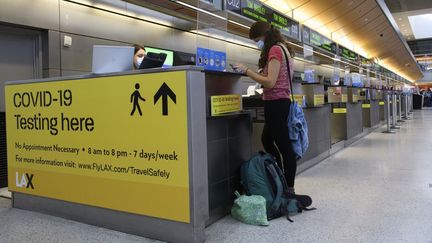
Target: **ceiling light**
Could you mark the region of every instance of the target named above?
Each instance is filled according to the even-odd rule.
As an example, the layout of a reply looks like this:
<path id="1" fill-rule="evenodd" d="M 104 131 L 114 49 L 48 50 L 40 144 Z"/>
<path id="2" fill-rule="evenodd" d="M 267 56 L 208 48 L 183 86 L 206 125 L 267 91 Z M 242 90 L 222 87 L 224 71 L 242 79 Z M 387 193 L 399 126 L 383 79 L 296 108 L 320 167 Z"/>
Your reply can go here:
<path id="1" fill-rule="evenodd" d="M 195 10 L 212 16 L 223 20 L 227 20 L 227 18 L 220 16 L 216 14 L 212 13 L 208 11 L 194 6 L 184 2 L 176 0 L 171 0 L 174 1 L 176 3 L 177 3 L 184 6 Z"/>
<path id="2" fill-rule="evenodd" d="M 432 36 L 432 30 L 430 27 L 432 24 L 432 14 L 421 14 L 423 15 L 419 15 L 409 16 L 408 18 L 412 28 L 415 38 L 418 39 L 431 38 Z"/>

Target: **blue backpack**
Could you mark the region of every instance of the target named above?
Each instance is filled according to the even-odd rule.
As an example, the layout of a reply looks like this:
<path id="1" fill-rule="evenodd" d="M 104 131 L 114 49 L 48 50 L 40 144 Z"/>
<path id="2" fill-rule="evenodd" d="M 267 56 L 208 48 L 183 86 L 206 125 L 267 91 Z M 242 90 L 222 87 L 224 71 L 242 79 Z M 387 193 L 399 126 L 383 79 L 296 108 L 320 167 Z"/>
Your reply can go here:
<path id="1" fill-rule="evenodd" d="M 314 208 L 306 208 L 312 204 L 312 199 L 306 195 L 297 195 L 289 192 L 283 172 L 277 164 L 272 155 L 263 152 L 259 152 L 248 161 L 243 164 L 241 168 L 241 183 L 243 186 L 247 195 L 258 195 L 263 196 L 266 200 L 266 211 L 268 220 L 280 217 L 285 215 L 290 222 L 294 222 L 288 216 L 299 213 L 304 210 L 308 211 L 316 209 Z"/>

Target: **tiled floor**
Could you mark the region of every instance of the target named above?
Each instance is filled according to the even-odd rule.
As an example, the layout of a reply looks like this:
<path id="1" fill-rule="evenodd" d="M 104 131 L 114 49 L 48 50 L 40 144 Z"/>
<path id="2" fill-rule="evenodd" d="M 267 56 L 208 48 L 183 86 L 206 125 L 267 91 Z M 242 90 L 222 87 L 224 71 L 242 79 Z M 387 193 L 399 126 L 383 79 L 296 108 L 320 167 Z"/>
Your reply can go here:
<path id="1" fill-rule="evenodd" d="M 6 189 L 8 188 L 0 188 L 0 197 L 11 198 L 11 193 Z"/>
<path id="2" fill-rule="evenodd" d="M 432 242 L 432 109 L 414 112 L 414 120 L 406 122 L 396 134 L 382 134 L 380 129 L 360 140 L 351 146 L 298 176 L 295 191 L 311 195 L 318 210 L 301 214 L 293 217 L 294 223 L 290 223 L 283 218 L 271 221 L 269 227 L 258 227 L 241 224 L 228 216 L 207 229 L 207 242 L 356 242 Z M 152 242 L 142 238 L 45 215 L 10 208 L 10 200 L 0 198 L 0 242 Z"/>

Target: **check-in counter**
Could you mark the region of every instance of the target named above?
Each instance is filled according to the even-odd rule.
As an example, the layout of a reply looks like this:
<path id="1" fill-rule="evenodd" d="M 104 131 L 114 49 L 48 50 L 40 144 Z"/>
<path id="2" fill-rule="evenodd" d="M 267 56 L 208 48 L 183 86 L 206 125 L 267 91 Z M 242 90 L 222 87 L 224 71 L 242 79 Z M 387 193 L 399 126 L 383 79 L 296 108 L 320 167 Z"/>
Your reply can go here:
<path id="1" fill-rule="evenodd" d="M 362 117 L 362 109 L 361 102 L 355 102 L 355 97 L 354 97 L 356 89 L 350 87 L 342 86 L 328 86 L 328 103 L 331 103 L 331 140 L 333 144 L 346 140 L 350 143 L 353 138 L 363 132 Z M 349 94 L 351 94 L 351 99 L 353 102 L 348 102 Z M 351 90 L 351 93 L 348 91 Z"/>
<path id="2" fill-rule="evenodd" d="M 331 147 L 330 128 L 330 105 L 324 104 L 324 88 L 322 84 L 298 83 L 294 82 L 293 87 L 295 97 L 305 97 L 307 106 L 303 108 L 304 115 L 308 125 L 308 130 L 309 146 L 307 151 L 297 163 L 299 168 L 298 173 L 320 161 L 314 161 L 321 156 L 320 155 L 328 153 Z M 243 97 L 243 103 L 244 109 L 248 110 L 252 113 L 253 127 L 252 146 L 254 151 L 263 150 L 261 140 L 261 136 L 265 121 L 264 116 L 264 102 L 261 96 L 254 96 L 250 97 Z M 295 98 L 297 102 L 301 101 Z"/>
<path id="3" fill-rule="evenodd" d="M 372 88 L 364 88 L 364 89 L 366 93 L 366 97 L 364 101 L 363 99 L 362 106 L 362 110 L 363 126 L 368 128 L 373 127 L 374 127 L 380 123 L 379 102 L 377 98 L 377 93 L 376 89 Z"/>
<path id="4" fill-rule="evenodd" d="M 232 203 L 235 196 L 234 192 L 240 189 L 240 170 L 241 164 L 249 159 L 252 155 L 252 123 L 250 111 L 242 111 L 242 90 L 241 77 L 240 73 L 226 72 L 205 71 L 207 110 L 207 139 L 209 199 L 209 220 L 205 223 L 208 225 L 229 214 Z M 238 103 L 225 102 L 219 103 L 220 99 L 231 99 L 238 99 Z"/>
<path id="5" fill-rule="evenodd" d="M 402 91 L 401 90 L 397 90 L 395 91 L 396 97 L 396 103 L 397 119 L 399 122 L 399 117 L 401 117 L 402 100 L 401 99 L 402 95 Z"/>
<path id="6" fill-rule="evenodd" d="M 378 88 L 376 92 L 377 92 L 377 99 L 379 103 L 379 120 L 381 121 L 385 121 L 386 118 L 385 113 L 385 100 L 384 102 L 385 94 L 385 90 L 381 89 Z"/>
<path id="7" fill-rule="evenodd" d="M 303 109 L 308 126 L 309 147 L 302 159 L 297 162 L 298 167 L 299 166 L 315 158 L 329 150 L 331 146 L 330 131 L 330 105 L 324 105 L 317 107 L 307 107 Z M 243 99 L 244 109 L 250 110 L 252 114 L 253 124 L 253 128 L 252 145 L 253 151 L 263 150 L 261 140 L 261 136 L 264 126 L 265 121 L 264 116 L 264 102 L 260 96 L 253 97 L 244 97 Z"/>
<path id="8" fill-rule="evenodd" d="M 228 213 L 235 190 L 239 189 L 240 165 L 251 156 L 251 115 L 241 109 L 240 78 L 239 74 L 206 72 L 196 66 L 183 66 L 164 69 L 152 69 L 100 75 L 88 75 L 37 80 L 10 82 L 6 84 L 6 109 L 9 175 L 9 188 L 13 196 L 13 207 L 45 213 L 129 233 L 170 242 L 203 242 L 205 238 L 204 230 L 207 225 Z M 39 125 L 29 126 L 29 121 Z M 30 102 L 32 96 L 36 102 Z"/>

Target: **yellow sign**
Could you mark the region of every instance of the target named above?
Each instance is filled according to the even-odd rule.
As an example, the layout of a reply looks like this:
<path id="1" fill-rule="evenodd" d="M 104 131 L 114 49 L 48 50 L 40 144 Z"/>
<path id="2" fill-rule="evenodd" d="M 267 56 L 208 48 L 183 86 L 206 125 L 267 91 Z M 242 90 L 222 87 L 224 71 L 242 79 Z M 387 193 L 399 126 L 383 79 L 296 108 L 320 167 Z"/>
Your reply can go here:
<path id="1" fill-rule="evenodd" d="M 303 105 L 304 95 L 300 94 L 294 94 L 293 97 L 294 95 L 294 100 L 297 102 L 298 106 L 302 107 Z"/>
<path id="2" fill-rule="evenodd" d="M 316 106 L 320 105 L 324 105 L 324 94 L 316 94 L 318 95 L 314 95 L 314 105 Z"/>
<path id="3" fill-rule="evenodd" d="M 358 95 L 353 94 L 352 96 L 353 102 L 353 103 L 357 103 L 358 101 Z"/>
<path id="4" fill-rule="evenodd" d="M 211 116 L 215 116 L 227 113 L 242 111 L 241 95 L 233 94 L 235 95 L 229 95 L 211 96 Z"/>
<path id="5" fill-rule="evenodd" d="M 362 104 L 362 108 L 370 108 L 371 107 L 370 104 Z"/>
<path id="6" fill-rule="evenodd" d="M 384 101 L 380 101 L 379 104 L 380 106 L 384 106 L 385 105 Z"/>
<path id="7" fill-rule="evenodd" d="M 9 188 L 12 191 L 154 217 L 188 223 L 190 222 L 188 137 L 186 71 L 143 74 L 11 85 L 6 85 L 6 106 Z"/>
<path id="8" fill-rule="evenodd" d="M 333 108 L 333 113 L 338 113 L 336 114 L 343 113 L 347 113 L 347 109 L 345 108 Z"/>
<path id="9" fill-rule="evenodd" d="M 346 103 L 348 101 L 348 97 L 347 94 L 342 94 L 341 101 L 342 103 Z"/>

